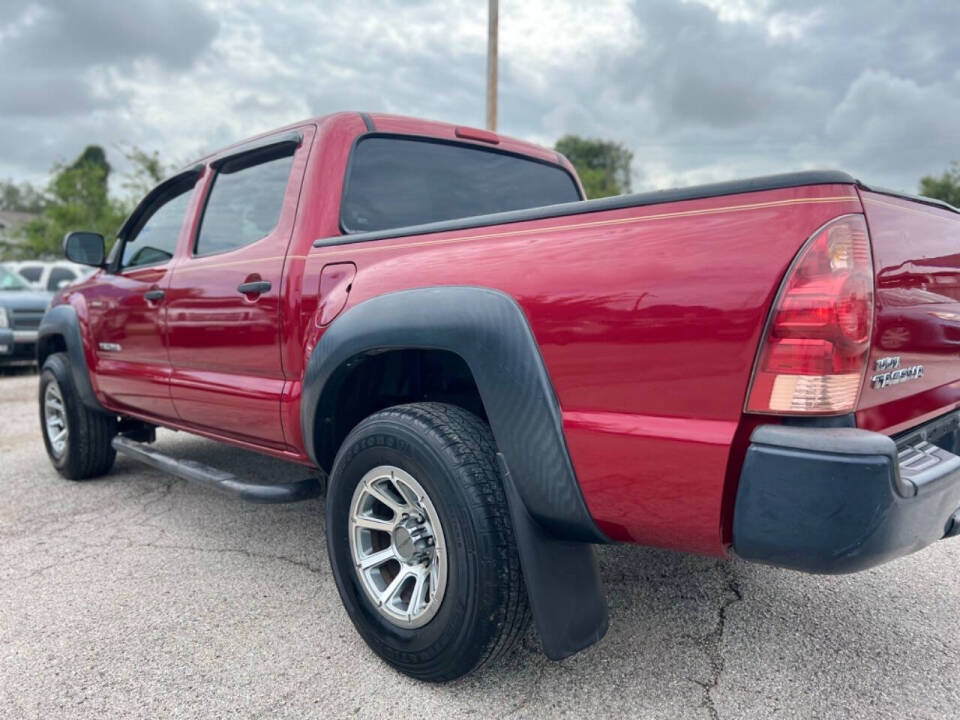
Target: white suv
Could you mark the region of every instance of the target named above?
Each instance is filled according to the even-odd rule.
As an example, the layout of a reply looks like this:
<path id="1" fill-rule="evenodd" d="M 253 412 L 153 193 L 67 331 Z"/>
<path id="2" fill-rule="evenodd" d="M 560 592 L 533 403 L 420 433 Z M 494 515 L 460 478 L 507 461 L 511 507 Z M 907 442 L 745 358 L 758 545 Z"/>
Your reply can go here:
<path id="1" fill-rule="evenodd" d="M 86 277 L 93 272 L 92 268 L 65 261 L 44 262 L 46 261 L 27 261 L 5 262 L 5 266 L 16 272 L 28 282 L 33 288 L 51 292 L 55 292 L 63 287 Z"/>

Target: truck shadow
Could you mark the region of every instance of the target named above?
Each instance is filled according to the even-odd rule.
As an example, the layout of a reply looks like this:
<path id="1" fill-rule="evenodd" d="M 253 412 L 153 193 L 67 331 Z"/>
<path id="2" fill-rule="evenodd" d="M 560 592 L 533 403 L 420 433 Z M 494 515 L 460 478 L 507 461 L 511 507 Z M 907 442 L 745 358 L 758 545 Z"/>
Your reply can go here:
<path id="1" fill-rule="evenodd" d="M 689 716 L 693 706 L 708 716 L 719 713 L 731 694 L 758 707 L 804 707 L 814 716 L 837 711 L 838 698 L 885 696 L 891 684 L 922 687 L 932 673 L 947 673 L 947 695 L 957 696 L 955 668 L 960 656 L 949 629 L 928 621 L 932 610 L 944 604 L 943 587 L 927 577 L 955 577 L 960 570 L 959 558 L 938 546 L 921 555 L 857 575 L 835 577 L 813 576 L 744 563 L 620 545 L 598 548 L 599 563 L 610 606 L 611 628 L 602 642 L 558 664 L 545 659 L 533 628 L 514 652 L 489 668 L 445 686 L 423 686 L 388 669 L 354 636 L 346 635 L 358 662 L 389 677 L 388 686 L 427 693 L 436 700 L 463 708 L 481 708 L 480 715 L 603 714 Z M 318 601 L 325 604 L 315 621 L 349 627 L 333 587 L 326 556 L 322 500 L 287 506 L 251 506 L 208 489 L 176 484 L 174 495 L 182 496 L 156 525 L 202 526 L 203 542 L 216 546 L 245 548 L 254 564 L 258 554 L 293 558 L 313 571 L 297 577 L 297 582 L 322 584 L 328 589 Z M 244 475 L 278 481 L 304 477 L 310 469 L 193 437 L 163 432 L 157 448 Z M 158 476 L 132 463 L 120 461 L 109 482 Z"/>

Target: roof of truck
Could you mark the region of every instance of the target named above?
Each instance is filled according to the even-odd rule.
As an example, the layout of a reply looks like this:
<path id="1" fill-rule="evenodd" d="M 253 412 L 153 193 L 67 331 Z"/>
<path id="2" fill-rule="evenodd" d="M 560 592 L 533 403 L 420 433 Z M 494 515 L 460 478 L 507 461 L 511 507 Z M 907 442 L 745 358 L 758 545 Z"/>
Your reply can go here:
<path id="1" fill-rule="evenodd" d="M 291 131 L 308 124 L 320 126 L 330 123 L 352 123 L 363 122 L 367 133 L 378 133 L 404 135 L 419 135 L 427 137 L 439 138 L 518 153 L 561 165 L 572 171 L 572 166 L 564 156 L 554 150 L 523 140 L 463 125 L 383 113 L 370 113 L 358 111 L 343 111 L 306 119 L 254 135 L 213 151 L 184 166 L 178 173 L 199 163 L 206 163 L 219 156 L 232 153 L 246 145 L 255 143 L 264 138 Z M 480 135 L 492 137 L 493 142 L 476 139 Z"/>

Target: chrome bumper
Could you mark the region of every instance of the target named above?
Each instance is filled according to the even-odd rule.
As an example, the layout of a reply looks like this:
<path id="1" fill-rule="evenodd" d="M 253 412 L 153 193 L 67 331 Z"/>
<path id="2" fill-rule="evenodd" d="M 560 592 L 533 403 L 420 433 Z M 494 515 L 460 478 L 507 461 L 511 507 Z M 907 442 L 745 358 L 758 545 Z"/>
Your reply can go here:
<path id="1" fill-rule="evenodd" d="M 36 343 L 38 338 L 38 330 L 12 330 L 8 328 L 0 328 L 0 354 L 9 354 L 13 352 L 15 345 Z"/>

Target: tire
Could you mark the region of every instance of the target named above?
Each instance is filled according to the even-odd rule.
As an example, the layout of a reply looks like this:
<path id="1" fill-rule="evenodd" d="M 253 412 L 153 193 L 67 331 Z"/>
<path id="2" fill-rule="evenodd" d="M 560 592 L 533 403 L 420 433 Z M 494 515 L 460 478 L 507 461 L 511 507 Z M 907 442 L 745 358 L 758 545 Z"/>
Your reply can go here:
<path id="1" fill-rule="evenodd" d="M 334 462 L 326 502 L 328 554 L 340 595 L 351 620 L 368 645 L 391 666 L 413 678 L 434 682 L 449 681 L 471 672 L 507 653 L 524 634 L 530 622 L 530 613 L 507 503 L 497 467 L 495 443 L 489 427 L 476 416 L 456 406 L 434 403 L 418 403 L 393 407 L 365 418 L 345 439 Z M 384 616 L 392 611 L 390 601 L 378 607 L 357 565 L 354 544 L 360 548 L 365 530 L 354 525 L 352 518 L 366 496 L 367 479 L 385 473 L 384 467 L 399 470 L 381 488 L 410 491 L 409 482 L 424 490 L 426 525 L 439 521 L 439 531 L 433 527 L 435 557 L 440 556 L 441 543 L 445 544 L 446 580 L 437 587 L 429 587 L 430 603 L 414 626 L 404 626 L 402 620 Z M 395 528 L 391 533 L 368 533 L 371 538 L 379 536 L 398 552 L 402 545 Z M 439 578 L 438 563 L 427 557 L 422 563 Z M 405 598 L 402 592 L 394 602 L 403 613 Z M 421 587 L 414 584 L 411 596 Z"/>
<path id="2" fill-rule="evenodd" d="M 112 468 L 116 454 L 111 442 L 117 430 L 117 422 L 115 417 L 91 409 L 82 402 L 74 384 L 68 358 L 65 353 L 56 353 L 49 356 L 43 366 L 40 378 L 39 401 L 41 430 L 48 456 L 56 470 L 64 477 L 70 480 L 79 481 L 104 475 Z M 57 416 L 56 401 L 59 396 L 60 422 L 48 423 L 48 409 L 51 416 Z M 57 440 L 57 428 L 66 429 L 66 438 Z"/>

